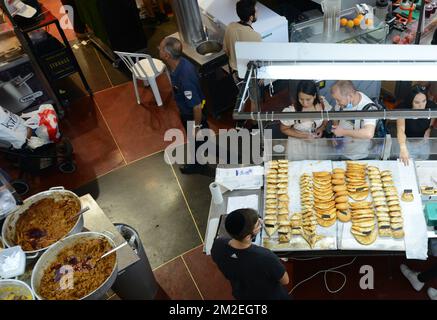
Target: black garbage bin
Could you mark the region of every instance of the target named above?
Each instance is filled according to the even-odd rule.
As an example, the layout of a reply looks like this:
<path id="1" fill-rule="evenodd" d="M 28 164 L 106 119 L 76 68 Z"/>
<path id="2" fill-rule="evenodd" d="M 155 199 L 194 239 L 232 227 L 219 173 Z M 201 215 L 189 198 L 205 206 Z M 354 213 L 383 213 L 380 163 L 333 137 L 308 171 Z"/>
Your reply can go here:
<path id="1" fill-rule="evenodd" d="M 112 287 L 112 289 L 121 299 L 128 300 L 153 300 L 156 296 L 158 290 L 158 286 L 148 259 L 137 231 L 128 225 L 118 223 L 114 225 L 116 228 L 129 244 L 134 251 L 138 256 L 140 260 L 119 273 L 115 283 Z"/>

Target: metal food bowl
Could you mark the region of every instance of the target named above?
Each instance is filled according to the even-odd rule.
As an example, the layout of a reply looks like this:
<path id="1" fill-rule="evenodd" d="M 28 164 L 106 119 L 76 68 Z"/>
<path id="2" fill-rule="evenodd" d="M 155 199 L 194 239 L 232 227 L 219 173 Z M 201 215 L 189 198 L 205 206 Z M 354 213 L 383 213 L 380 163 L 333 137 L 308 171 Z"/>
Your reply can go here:
<path id="1" fill-rule="evenodd" d="M 0 280 L 0 300 L 35 300 L 34 294 L 31 288 L 27 284 L 23 282 L 18 280 L 9 279 L 7 280 Z"/>
<path id="2" fill-rule="evenodd" d="M 200 43 L 196 48 L 196 50 L 199 54 L 203 55 L 207 55 L 219 52 L 221 51 L 223 46 L 219 42 L 211 40 Z"/>

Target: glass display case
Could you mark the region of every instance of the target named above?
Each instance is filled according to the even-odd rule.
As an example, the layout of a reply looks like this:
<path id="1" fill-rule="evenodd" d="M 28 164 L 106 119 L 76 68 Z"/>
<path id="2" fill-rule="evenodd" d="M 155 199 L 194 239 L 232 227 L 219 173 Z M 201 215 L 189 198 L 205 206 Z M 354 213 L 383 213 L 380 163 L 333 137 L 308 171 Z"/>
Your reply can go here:
<path id="1" fill-rule="evenodd" d="M 296 24 L 291 25 L 290 36 L 290 42 L 326 43 L 324 42 L 337 43 L 368 43 L 372 44 L 379 43 L 385 43 L 389 28 L 387 24 L 376 17 L 374 17 L 374 28 L 364 30 L 359 27 L 350 28 L 346 26 L 340 28 L 340 30 L 334 34 L 331 38 L 327 39 L 324 35 L 323 30 L 323 16 L 311 20 Z M 341 11 L 340 18 L 352 18 L 356 14 L 355 7 Z"/>
<path id="2" fill-rule="evenodd" d="M 343 138 L 298 139 L 294 138 L 282 139 L 264 139 L 264 153 L 265 161 L 277 159 L 287 159 L 291 161 L 308 160 L 356 160 L 360 159 L 373 160 L 397 160 L 400 156 L 400 148 L 398 139 L 388 135 L 384 138 L 374 138 L 370 140 L 366 140 Z M 437 138 L 407 138 L 406 143 L 410 158 L 416 161 L 431 160 L 437 160 Z"/>
<path id="3" fill-rule="evenodd" d="M 264 139 L 264 155 L 265 161 L 276 159 L 288 159 L 289 161 L 312 160 L 332 160 L 332 161 L 365 159 L 370 160 L 381 160 L 390 157 L 390 137 L 385 138 L 376 138 L 369 140 L 364 140 L 344 138 L 299 139 L 294 138 L 282 139 Z"/>

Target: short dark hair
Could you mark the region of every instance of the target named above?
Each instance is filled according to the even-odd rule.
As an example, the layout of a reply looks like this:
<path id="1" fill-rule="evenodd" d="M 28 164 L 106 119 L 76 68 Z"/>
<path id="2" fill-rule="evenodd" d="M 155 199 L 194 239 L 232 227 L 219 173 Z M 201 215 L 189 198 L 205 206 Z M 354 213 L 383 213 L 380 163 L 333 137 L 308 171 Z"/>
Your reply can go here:
<path id="1" fill-rule="evenodd" d="M 314 106 L 320 103 L 320 98 L 318 92 L 317 86 L 313 80 L 303 80 L 298 83 L 296 94 L 295 110 L 299 112 L 301 112 L 303 108 L 303 107 L 299 101 L 299 93 L 303 93 L 308 95 L 315 96 L 314 105 Z"/>
<path id="2" fill-rule="evenodd" d="M 225 221 L 225 226 L 226 230 L 231 237 L 236 240 L 240 241 L 252 233 L 257 222 L 259 218 L 257 211 L 250 209 L 238 209 L 228 214 Z"/>
<path id="3" fill-rule="evenodd" d="M 250 19 L 250 17 L 255 15 L 256 11 L 255 7 L 257 2 L 256 0 L 241 0 L 236 3 L 236 11 L 238 16 L 242 22 L 248 22 Z"/>
<path id="4" fill-rule="evenodd" d="M 172 37 L 168 37 L 164 39 L 164 50 L 168 53 L 169 53 L 172 58 L 177 60 L 178 59 L 182 56 L 182 45 L 181 41 L 176 38 Z"/>

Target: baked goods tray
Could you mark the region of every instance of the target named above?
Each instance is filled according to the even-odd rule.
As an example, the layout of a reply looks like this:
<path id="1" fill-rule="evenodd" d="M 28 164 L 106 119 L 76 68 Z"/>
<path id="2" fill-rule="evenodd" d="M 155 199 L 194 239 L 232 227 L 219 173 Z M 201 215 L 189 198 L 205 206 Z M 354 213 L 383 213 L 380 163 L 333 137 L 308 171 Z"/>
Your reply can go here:
<path id="1" fill-rule="evenodd" d="M 387 251 L 405 251 L 405 243 L 404 239 L 396 239 L 389 237 L 382 237 L 378 236 L 375 242 L 369 245 L 360 244 L 354 237 L 351 232 L 352 223 L 350 222 L 344 223 L 338 222 L 338 248 L 341 250 L 364 250 Z M 371 166 L 377 167 L 381 170 L 391 170 L 395 184 L 400 198 L 404 188 L 401 189 L 400 176 L 397 161 L 376 161 L 370 160 L 368 161 L 355 161 L 359 163 L 365 163 Z M 333 168 L 339 168 L 346 169 L 346 162 L 342 161 L 333 162 Z M 402 209 L 402 215 L 404 216 L 406 211 L 405 202 L 399 201 Z M 369 197 L 363 201 L 372 201 L 372 197 L 369 192 Z M 349 199 L 349 202 L 353 202 L 354 200 Z M 414 193 L 415 198 L 419 196 Z M 416 184 L 414 180 L 412 184 Z"/>
<path id="2" fill-rule="evenodd" d="M 278 237 L 277 233 L 268 238 L 264 232 L 263 237 L 263 245 L 275 252 L 298 251 L 321 250 L 337 250 L 337 222 L 329 228 L 325 228 L 318 225 L 315 233 L 324 237 L 317 242 L 313 248 L 311 248 L 307 241 L 301 235 L 292 235 L 289 243 L 278 243 Z M 306 160 L 304 161 L 295 161 L 289 162 L 289 167 L 288 171 L 289 179 L 288 184 L 289 206 L 290 217 L 296 213 L 300 213 L 301 209 L 300 194 L 300 188 L 299 184 L 301 175 L 305 173 L 311 174 L 312 172 L 325 171 L 332 171 L 332 163 L 328 160 L 320 161 Z M 266 163 L 266 172 L 269 169 Z"/>

